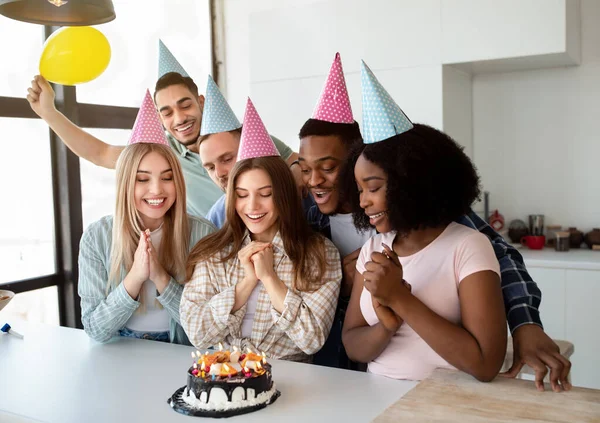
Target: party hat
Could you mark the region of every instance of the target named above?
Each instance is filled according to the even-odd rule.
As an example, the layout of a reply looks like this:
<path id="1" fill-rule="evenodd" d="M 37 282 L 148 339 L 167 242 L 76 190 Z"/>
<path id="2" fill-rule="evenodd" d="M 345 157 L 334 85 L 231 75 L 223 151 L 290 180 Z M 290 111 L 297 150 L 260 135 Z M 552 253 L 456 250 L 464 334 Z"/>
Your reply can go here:
<path id="1" fill-rule="evenodd" d="M 210 74 L 208 77 L 200 135 L 212 134 L 234 130 L 242 126 L 225 99 Z"/>
<path id="2" fill-rule="evenodd" d="M 159 40 L 159 49 L 158 78 L 162 77 L 165 74 L 171 72 L 176 72 L 185 77 L 189 76 L 182 66 L 161 40 Z"/>
<path id="3" fill-rule="evenodd" d="M 168 145 L 168 142 L 163 127 L 149 91 L 147 89 L 145 96 L 136 118 L 128 144 L 143 143 L 152 143 Z"/>
<path id="4" fill-rule="evenodd" d="M 250 98 L 248 98 L 247 104 L 245 112 L 240 143 L 237 158 L 238 161 L 246 159 L 259 157 L 280 156 L 280 155 L 267 131 Z"/>
<path id="5" fill-rule="evenodd" d="M 334 61 L 330 69 L 328 77 L 322 91 L 317 105 L 313 113 L 313 119 L 335 123 L 346 123 L 350 124 L 354 122 L 353 116 L 342 66 L 340 55 L 336 53 Z"/>
<path id="6" fill-rule="evenodd" d="M 403 133 L 413 128 L 413 124 L 383 87 L 366 64 L 361 60 L 361 75 L 363 115 L 362 130 L 363 139 L 365 143 L 372 143 L 384 140 L 396 135 Z"/>

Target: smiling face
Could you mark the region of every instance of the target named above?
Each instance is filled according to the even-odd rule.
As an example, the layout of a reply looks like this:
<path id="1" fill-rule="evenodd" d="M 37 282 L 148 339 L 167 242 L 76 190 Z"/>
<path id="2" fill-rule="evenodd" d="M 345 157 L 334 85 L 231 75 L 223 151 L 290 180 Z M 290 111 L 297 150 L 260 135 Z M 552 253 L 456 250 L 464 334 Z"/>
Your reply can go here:
<path id="1" fill-rule="evenodd" d="M 199 146 L 199 153 L 203 166 L 207 171 L 214 183 L 221 187 L 222 191 L 226 191 L 229 173 L 235 164 L 237 159 L 237 153 L 239 148 L 240 136 L 239 132 L 223 132 L 212 134 L 202 141 Z"/>
<path id="2" fill-rule="evenodd" d="M 134 198 L 135 206 L 141 217 L 143 223 L 145 227 L 153 230 L 159 227 L 163 220 L 164 216 L 174 203 L 176 199 L 176 188 L 173 179 L 173 171 L 168 162 L 162 155 L 157 152 L 150 152 L 143 157 L 137 170 L 134 192 Z"/>
<path id="3" fill-rule="evenodd" d="M 345 207 L 341 207 L 339 202 L 338 178 L 341 167 L 345 160 L 347 155 L 347 149 L 339 137 L 334 135 L 326 136 L 318 136 L 314 135 L 305 137 L 300 140 L 299 157 L 303 181 L 311 193 L 321 213 L 328 215 L 345 210 Z"/>
<path id="4" fill-rule="evenodd" d="M 278 229 L 278 213 L 274 204 L 272 182 L 267 172 L 262 169 L 251 169 L 238 176 L 234 186 L 235 192 L 235 208 L 237 213 L 253 236 L 253 240 L 268 242 L 272 240 Z"/>
<path id="5" fill-rule="evenodd" d="M 354 170 L 355 179 L 358 186 L 360 201 L 360 206 L 369 218 L 370 224 L 376 228 L 378 232 L 383 233 L 388 232 L 392 229 L 389 220 L 387 210 L 387 176 L 382 168 L 371 162 L 362 155 L 357 160 Z"/>
<path id="6" fill-rule="evenodd" d="M 156 92 L 155 96 L 156 106 L 159 111 L 163 125 L 170 134 L 182 144 L 188 148 L 192 149 L 199 136 L 204 102 L 204 96 L 196 97 L 184 84 L 177 84 L 171 85 Z"/>

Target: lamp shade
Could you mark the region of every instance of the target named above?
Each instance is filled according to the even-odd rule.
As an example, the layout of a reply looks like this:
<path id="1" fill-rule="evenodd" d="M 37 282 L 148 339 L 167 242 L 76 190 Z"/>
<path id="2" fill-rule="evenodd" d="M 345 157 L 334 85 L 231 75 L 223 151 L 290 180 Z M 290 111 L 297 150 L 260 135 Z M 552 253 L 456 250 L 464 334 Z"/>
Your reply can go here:
<path id="1" fill-rule="evenodd" d="M 12 19 L 25 22 L 45 25 L 64 26 L 85 26 L 101 24 L 111 21 L 115 19 L 114 7 L 111 0 L 0 0 L 0 14 Z"/>

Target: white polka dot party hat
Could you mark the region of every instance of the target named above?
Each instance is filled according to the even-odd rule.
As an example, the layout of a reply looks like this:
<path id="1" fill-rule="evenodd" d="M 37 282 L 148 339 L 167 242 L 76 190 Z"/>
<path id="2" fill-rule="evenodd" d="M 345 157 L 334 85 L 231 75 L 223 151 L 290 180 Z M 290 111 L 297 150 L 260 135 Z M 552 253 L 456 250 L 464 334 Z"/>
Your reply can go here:
<path id="1" fill-rule="evenodd" d="M 336 53 L 335 57 L 330 69 L 329 74 L 322 91 L 318 102 L 312 116 L 313 119 L 335 123 L 343 123 L 350 124 L 354 122 L 351 106 L 349 98 L 341 61 L 340 54 Z"/>
<path id="2" fill-rule="evenodd" d="M 143 143 L 152 143 L 168 145 L 167 139 L 157 111 L 151 96 L 149 90 L 146 90 L 146 93 L 136 118 L 128 144 Z"/>
<path id="3" fill-rule="evenodd" d="M 185 70 L 166 46 L 160 39 L 159 42 L 159 53 L 158 74 L 158 78 L 162 77 L 165 74 L 171 72 L 176 72 L 185 77 L 189 76 Z"/>
<path id="4" fill-rule="evenodd" d="M 234 130 L 242 126 L 211 76 L 208 77 L 200 135 L 212 134 Z"/>
<path id="5" fill-rule="evenodd" d="M 363 107 L 363 113 L 362 132 L 364 143 L 373 143 L 384 140 L 407 131 L 413 128 L 413 124 L 380 83 L 366 64 L 361 60 L 362 109 Z"/>
<path id="6" fill-rule="evenodd" d="M 251 158 L 275 156 L 281 156 L 267 131 L 250 98 L 248 98 L 244 118 L 240 143 L 237 157 L 237 161 Z"/>

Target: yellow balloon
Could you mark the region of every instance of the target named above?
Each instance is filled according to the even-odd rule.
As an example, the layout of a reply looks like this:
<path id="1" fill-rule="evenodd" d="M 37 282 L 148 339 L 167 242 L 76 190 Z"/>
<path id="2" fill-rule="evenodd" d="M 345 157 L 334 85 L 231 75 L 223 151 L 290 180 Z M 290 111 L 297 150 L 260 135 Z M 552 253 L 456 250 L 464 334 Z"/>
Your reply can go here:
<path id="1" fill-rule="evenodd" d="M 45 42 L 40 60 L 40 74 L 49 81 L 64 85 L 75 85 L 91 81 L 101 75 L 110 62 L 111 52 L 110 44 L 104 35 L 97 29 L 90 27 L 63 27 L 52 34 Z"/>

